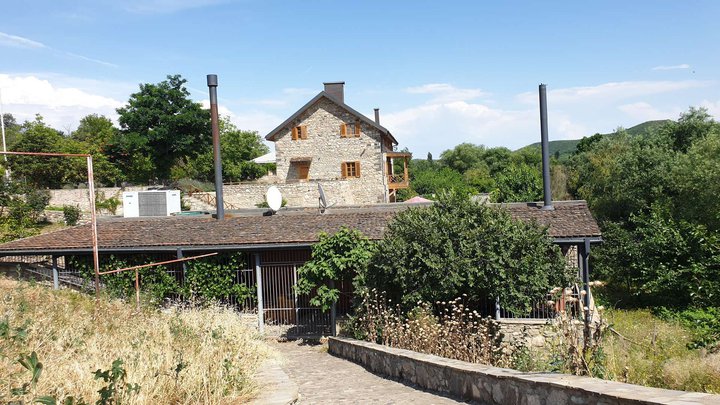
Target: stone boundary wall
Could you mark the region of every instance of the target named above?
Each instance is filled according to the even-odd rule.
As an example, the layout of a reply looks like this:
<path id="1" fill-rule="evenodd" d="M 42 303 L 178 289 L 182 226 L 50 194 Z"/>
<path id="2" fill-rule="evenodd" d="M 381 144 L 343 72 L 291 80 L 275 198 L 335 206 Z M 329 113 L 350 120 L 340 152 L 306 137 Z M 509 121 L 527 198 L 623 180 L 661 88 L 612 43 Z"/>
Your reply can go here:
<path id="1" fill-rule="evenodd" d="M 347 338 L 331 337 L 329 341 L 329 353 L 362 365 L 369 371 L 425 389 L 446 394 L 464 400 L 469 400 L 484 404 L 554 405 L 559 404 L 601 404 L 605 405 L 646 404 L 662 404 L 707 405 L 720 403 L 720 395 L 667 390 L 577 376 L 552 373 L 527 373 L 444 358 Z"/>
<path id="2" fill-rule="evenodd" d="M 274 184 L 280 191 L 283 197 L 287 202 L 287 207 L 318 207 L 318 183 L 322 184 L 328 203 L 339 206 L 354 205 L 360 205 L 381 202 L 369 189 L 367 193 L 358 193 L 356 179 L 342 180 L 310 181 L 303 182 L 270 184 L 244 183 L 233 185 L 223 185 L 223 200 L 239 208 L 255 208 L 256 204 L 264 202 L 267 189 Z"/>
<path id="3" fill-rule="evenodd" d="M 48 205 L 61 207 L 64 205 L 78 206 L 83 211 L 90 211 L 90 203 L 88 195 L 88 189 L 85 188 L 81 189 L 53 189 L 49 190 L 51 198 Z M 104 193 L 106 199 L 115 196 L 122 201 L 122 191 L 144 191 L 149 188 L 146 186 L 137 186 L 135 187 L 127 187 L 123 189 L 119 187 L 104 187 L 96 188 L 97 193 Z M 120 204 L 117 211 L 117 215 L 123 215 L 122 204 Z"/>

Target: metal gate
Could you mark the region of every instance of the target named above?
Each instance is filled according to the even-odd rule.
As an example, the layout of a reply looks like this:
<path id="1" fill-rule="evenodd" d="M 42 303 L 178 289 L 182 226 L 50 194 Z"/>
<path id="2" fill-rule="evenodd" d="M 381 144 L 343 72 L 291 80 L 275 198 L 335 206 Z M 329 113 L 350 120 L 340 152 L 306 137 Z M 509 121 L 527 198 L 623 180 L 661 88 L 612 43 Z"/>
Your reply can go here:
<path id="1" fill-rule="evenodd" d="M 289 251 L 276 251 L 261 253 L 260 262 L 264 322 L 266 326 L 275 328 L 274 332 L 285 334 L 289 337 L 316 337 L 331 335 L 331 316 L 330 311 L 324 311 L 310 304 L 310 296 L 297 294 L 294 287 L 297 283 L 298 277 L 298 270 L 310 257 L 309 250 L 293 250 Z"/>

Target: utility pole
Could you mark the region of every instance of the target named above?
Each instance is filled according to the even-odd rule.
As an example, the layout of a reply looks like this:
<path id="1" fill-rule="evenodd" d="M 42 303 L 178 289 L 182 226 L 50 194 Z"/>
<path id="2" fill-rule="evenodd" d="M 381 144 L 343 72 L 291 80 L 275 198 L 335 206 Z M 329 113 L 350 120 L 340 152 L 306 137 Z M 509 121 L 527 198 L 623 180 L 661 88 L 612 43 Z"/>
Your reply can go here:
<path id="1" fill-rule="evenodd" d="M 3 152 L 7 152 L 6 143 L 5 129 L 4 120 L 3 103 L 2 98 L 2 90 L 0 87 L 0 128 L 2 135 L 2 140 Z M 7 163 L 8 159 L 7 160 L 7 155 L 3 155 L 5 163 L 5 176 L 8 181 L 10 178 L 10 174 Z"/>

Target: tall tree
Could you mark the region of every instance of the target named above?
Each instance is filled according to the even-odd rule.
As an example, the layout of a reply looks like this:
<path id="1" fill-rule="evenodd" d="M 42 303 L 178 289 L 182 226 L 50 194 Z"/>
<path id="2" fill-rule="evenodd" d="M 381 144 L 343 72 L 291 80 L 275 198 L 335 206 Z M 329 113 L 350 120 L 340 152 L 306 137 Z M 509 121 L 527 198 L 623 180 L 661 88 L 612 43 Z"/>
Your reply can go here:
<path id="1" fill-rule="evenodd" d="M 16 156 L 11 156 L 8 162 L 15 178 L 22 178 L 29 184 L 41 188 L 60 188 L 67 179 L 71 170 L 72 164 L 68 158 L 58 157 Z M 36 115 L 35 120 L 25 122 L 22 127 L 22 136 L 12 145 L 11 150 L 29 152 L 66 152 L 66 140 L 60 132 L 46 125 L 40 115 Z"/>
<path id="2" fill-rule="evenodd" d="M 169 75 L 166 80 L 156 84 L 140 84 L 140 91 L 131 95 L 127 106 L 117 109 L 119 116 L 120 132 L 117 140 L 113 142 L 114 160 L 118 160 L 129 172 L 129 176 L 136 181 L 147 175 L 149 168 L 153 177 L 161 181 L 170 179 L 171 168 L 182 159 L 197 156 L 205 146 L 211 143 L 210 118 L 209 111 L 202 108 L 200 104 L 189 99 L 189 93 L 185 87 L 186 80 L 179 75 Z M 144 164 L 136 170 L 134 163 L 139 161 Z M 144 161 L 141 156 L 149 157 L 150 162 Z"/>

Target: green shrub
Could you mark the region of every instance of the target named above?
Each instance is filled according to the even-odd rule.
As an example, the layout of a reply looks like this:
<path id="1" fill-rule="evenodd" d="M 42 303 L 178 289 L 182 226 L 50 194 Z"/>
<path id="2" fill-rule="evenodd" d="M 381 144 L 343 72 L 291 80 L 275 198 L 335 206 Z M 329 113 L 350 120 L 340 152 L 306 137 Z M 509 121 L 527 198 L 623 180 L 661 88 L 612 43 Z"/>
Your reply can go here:
<path id="1" fill-rule="evenodd" d="M 573 276 L 573 271 L 567 267 L 558 247 L 553 244 L 546 230 L 534 224 L 512 219 L 506 211 L 473 202 L 468 198 L 457 193 L 443 194 L 434 206 L 411 208 L 401 212 L 390 223 L 367 269 L 360 277 L 362 286 L 388 292 L 388 297 L 408 310 L 416 305 L 418 301 L 435 302 L 449 301 L 459 296 L 466 296 L 471 306 L 481 305 L 489 298 L 499 298 L 503 307 L 517 313 L 530 312 L 532 301 L 545 296 L 554 286 L 566 286 Z"/>
<path id="2" fill-rule="evenodd" d="M 69 226 L 76 226 L 81 216 L 81 211 L 78 206 L 64 205 L 62 209 L 65 223 Z"/>

